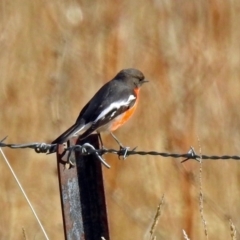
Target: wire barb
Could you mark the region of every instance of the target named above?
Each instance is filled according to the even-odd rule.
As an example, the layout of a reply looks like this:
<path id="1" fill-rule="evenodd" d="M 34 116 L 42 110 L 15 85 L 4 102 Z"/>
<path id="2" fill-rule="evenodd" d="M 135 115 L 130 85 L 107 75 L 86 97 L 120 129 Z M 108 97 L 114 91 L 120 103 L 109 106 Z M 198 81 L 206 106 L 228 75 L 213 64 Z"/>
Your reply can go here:
<path id="1" fill-rule="evenodd" d="M 0 147 L 8 147 L 13 149 L 24 148 L 29 148 L 34 149 L 36 153 L 47 153 L 52 146 L 54 146 L 54 144 L 40 143 L 34 142 L 36 143 L 19 144 L 6 144 L 2 142 L 5 140 L 6 140 L 7 136 L 1 140 L 0 143 Z"/>
<path id="2" fill-rule="evenodd" d="M 95 149 L 95 147 L 88 143 L 84 143 L 83 145 L 74 145 L 67 148 L 66 150 L 69 150 L 70 152 L 75 151 L 80 151 L 80 154 L 83 155 L 95 154 L 95 155 L 105 167 L 110 168 L 110 166 L 99 153 L 97 149 Z"/>
<path id="3" fill-rule="evenodd" d="M 188 161 L 189 159 L 193 159 L 199 162 L 200 162 L 199 157 L 200 156 L 197 156 L 195 152 L 193 147 L 191 146 L 189 151 L 187 152 L 187 156 L 188 155 L 186 159 L 182 160 L 181 163 Z"/>

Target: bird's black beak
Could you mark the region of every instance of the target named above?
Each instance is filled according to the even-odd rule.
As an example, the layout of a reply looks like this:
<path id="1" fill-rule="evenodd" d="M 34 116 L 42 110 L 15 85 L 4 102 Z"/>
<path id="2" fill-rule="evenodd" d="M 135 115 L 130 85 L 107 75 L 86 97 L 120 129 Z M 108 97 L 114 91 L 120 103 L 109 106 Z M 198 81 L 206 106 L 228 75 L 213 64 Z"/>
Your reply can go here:
<path id="1" fill-rule="evenodd" d="M 145 79 L 145 80 L 142 81 L 142 85 L 144 83 L 150 82 L 149 81 Z"/>

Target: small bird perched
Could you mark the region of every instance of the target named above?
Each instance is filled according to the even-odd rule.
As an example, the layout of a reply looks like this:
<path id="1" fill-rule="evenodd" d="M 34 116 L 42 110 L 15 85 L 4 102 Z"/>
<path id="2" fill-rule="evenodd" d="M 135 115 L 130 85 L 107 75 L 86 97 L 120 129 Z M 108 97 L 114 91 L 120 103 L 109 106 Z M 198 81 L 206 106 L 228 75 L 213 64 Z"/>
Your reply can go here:
<path id="1" fill-rule="evenodd" d="M 133 114 L 136 109 L 139 97 L 139 92 L 140 88 L 144 83 L 148 82 L 145 78 L 142 72 L 138 70 L 133 68 L 121 70 L 113 79 L 102 86 L 99 90 L 92 98 L 84 107 L 81 111 L 74 125 L 69 128 L 50 144 L 61 144 L 67 141 L 72 137 L 76 136 L 80 136 L 80 139 L 84 139 L 92 133 L 96 131 L 100 137 L 100 132 L 109 131 L 113 137 L 118 143 L 122 148 L 123 146 L 118 140 L 111 132 L 115 130 L 121 126 L 128 121 Z M 52 147 L 49 151 L 50 154 L 56 151 L 56 147 Z"/>

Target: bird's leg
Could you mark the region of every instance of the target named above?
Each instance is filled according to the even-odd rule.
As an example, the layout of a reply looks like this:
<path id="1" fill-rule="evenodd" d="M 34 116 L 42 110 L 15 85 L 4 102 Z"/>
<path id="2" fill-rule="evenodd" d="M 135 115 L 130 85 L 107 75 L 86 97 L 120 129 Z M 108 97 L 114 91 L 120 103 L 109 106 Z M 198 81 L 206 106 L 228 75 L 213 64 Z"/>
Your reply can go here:
<path id="1" fill-rule="evenodd" d="M 124 161 L 126 159 L 127 155 L 127 153 L 130 147 L 126 147 L 122 145 L 122 144 L 112 132 L 110 132 L 111 135 L 119 145 L 120 147 L 120 151 L 123 151 L 124 152 L 123 157 Z M 121 155 L 123 154 L 119 154 L 119 158 L 120 156 Z"/>
<path id="2" fill-rule="evenodd" d="M 125 148 L 122 144 L 112 132 L 110 132 L 111 136 L 113 137 L 120 147 L 121 148 Z"/>
<path id="3" fill-rule="evenodd" d="M 101 136 L 99 132 L 97 132 L 98 138 L 100 142 L 102 150 L 103 149 L 105 149 L 104 144 L 103 146 L 103 142 Z"/>

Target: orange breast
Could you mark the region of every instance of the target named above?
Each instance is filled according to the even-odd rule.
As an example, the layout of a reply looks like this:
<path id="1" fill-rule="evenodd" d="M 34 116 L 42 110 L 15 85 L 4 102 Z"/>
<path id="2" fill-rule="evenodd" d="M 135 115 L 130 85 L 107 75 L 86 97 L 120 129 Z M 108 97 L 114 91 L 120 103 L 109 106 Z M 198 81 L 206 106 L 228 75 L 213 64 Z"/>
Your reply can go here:
<path id="1" fill-rule="evenodd" d="M 138 99 L 140 98 L 137 97 L 136 102 L 134 104 L 129 110 L 122 114 L 113 121 L 110 128 L 110 131 L 113 131 L 117 129 L 121 126 L 126 122 L 128 121 L 135 111 L 138 103 Z M 139 88 L 134 90 L 136 94 L 136 96 L 138 95 L 139 89 Z"/>

